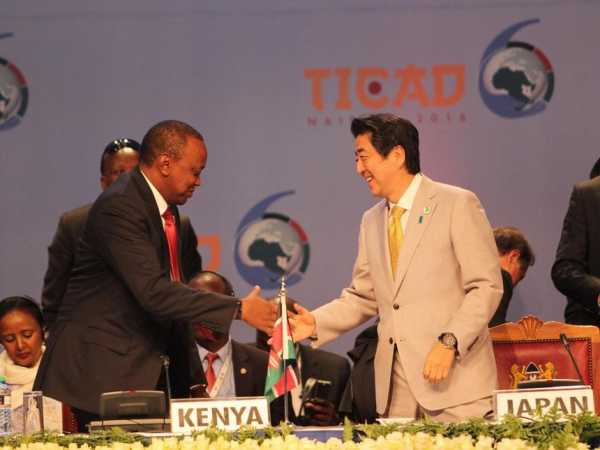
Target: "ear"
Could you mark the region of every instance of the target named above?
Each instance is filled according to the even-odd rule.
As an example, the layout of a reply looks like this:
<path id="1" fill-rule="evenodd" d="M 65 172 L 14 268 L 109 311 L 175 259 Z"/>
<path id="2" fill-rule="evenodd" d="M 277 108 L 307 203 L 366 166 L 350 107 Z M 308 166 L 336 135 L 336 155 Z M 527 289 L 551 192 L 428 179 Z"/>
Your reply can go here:
<path id="1" fill-rule="evenodd" d="M 519 263 L 519 260 L 521 255 L 519 250 L 514 249 L 509 252 L 508 253 L 508 257 L 509 261 L 515 263 Z"/>
<path id="2" fill-rule="evenodd" d="M 109 184 L 108 177 L 104 175 L 103 174 L 100 178 L 100 181 L 101 189 L 104 190 L 108 187 Z"/>
<path id="3" fill-rule="evenodd" d="M 170 174 L 171 166 L 171 159 L 169 155 L 165 153 L 160 153 L 162 154 L 159 154 L 155 162 L 155 164 L 161 174 L 165 177 L 166 177 Z"/>
<path id="4" fill-rule="evenodd" d="M 405 165 L 406 154 L 405 150 L 401 145 L 397 145 L 391 149 L 390 154 L 394 159 L 399 168 Z"/>

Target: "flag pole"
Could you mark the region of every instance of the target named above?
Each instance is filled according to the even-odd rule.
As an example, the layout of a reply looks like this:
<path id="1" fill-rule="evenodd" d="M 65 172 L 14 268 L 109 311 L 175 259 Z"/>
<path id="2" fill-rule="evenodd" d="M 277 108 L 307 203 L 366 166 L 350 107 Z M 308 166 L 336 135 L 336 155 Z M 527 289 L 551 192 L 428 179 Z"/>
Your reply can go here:
<path id="1" fill-rule="evenodd" d="M 282 336 L 287 336 L 287 305 L 285 281 L 285 275 L 283 275 L 281 279 L 281 286 L 279 296 L 280 308 L 283 331 Z M 287 360 L 288 356 L 287 351 L 287 346 L 283 346 L 282 359 L 283 365 L 284 387 L 284 423 L 289 425 L 288 398 L 287 373 L 286 368 Z"/>

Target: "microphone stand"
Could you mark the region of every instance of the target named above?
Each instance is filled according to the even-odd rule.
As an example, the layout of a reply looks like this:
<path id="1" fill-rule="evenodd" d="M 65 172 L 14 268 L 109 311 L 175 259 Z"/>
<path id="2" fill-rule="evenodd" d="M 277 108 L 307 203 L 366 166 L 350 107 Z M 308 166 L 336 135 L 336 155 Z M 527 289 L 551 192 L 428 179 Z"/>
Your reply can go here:
<path id="1" fill-rule="evenodd" d="M 164 417 L 163 418 L 163 431 L 167 430 L 166 429 L 166 420 L 169 414 L 171 398 L 171 393 L 170 378 L 169 370 L 170 360 L 167 355 L 161 355 L 160 357 L 162 361 L 163 368 L 165 375 L 166 389 L 167 403 Z"/>
<path id="2" fill-rule="evenodd" d="M 561 332 L 560 337 L 560 339 L 569 356 L 578 376 L 581 383 L 581 385 L 585 385 L 585 383 L 582 375 L 577 364 L 573 355 L 570 349 L 570 346 L 567 338 L 565 334 Z"/>
<path id="3" fill-rule="evenodd" d="M 285 283 L 285 276 L 282 276 L 281 281 L 281 287 L 279 295 L 279 302 L 280 318 L 282 322 L 282 345 L 286 339 L 287 341 L 287 327 L 283 325 L 283 320 L 287 321 L 287 314 L 285 318 L 283 313 L 287 313 L 286 292 Z M 287 362 L 286 353 L 282 347 L 282 361 L 284 381 L 284 422 L 286 425 L 289 424 L 289 412 L 288 410 L 289 406 L 288 391 L 286 366 Z M 283 331 L 285 331 L 285 337 Z"/>

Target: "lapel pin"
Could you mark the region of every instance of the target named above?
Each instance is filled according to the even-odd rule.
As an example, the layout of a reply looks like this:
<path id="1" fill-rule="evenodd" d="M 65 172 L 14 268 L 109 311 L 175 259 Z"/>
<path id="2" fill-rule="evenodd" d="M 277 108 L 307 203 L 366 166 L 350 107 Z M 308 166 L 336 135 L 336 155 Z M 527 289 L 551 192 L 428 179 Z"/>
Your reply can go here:
<path id="1" fill-rule="evenodd" d="M 425 215 L 429 215 L 431 211 L 431 208 L 427 206 L 426 206 L 423 211 L 424 216 Z"/>
<path id="2" fill-rule="evenodd" d="M 243 375 L 247 374 L 247 369 L 243 367 L 240 369 L 240 373 Z"/>

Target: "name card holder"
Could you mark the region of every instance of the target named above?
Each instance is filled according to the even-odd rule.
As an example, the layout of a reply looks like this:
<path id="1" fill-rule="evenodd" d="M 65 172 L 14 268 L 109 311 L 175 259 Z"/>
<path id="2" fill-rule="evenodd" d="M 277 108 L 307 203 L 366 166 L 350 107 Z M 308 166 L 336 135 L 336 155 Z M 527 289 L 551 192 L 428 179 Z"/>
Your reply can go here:
<path id="1" fill-rule="evenodd" d="M 571 414 L 578 414 L 584 412 L 595 412 L 593 392 L 591 386 L 578 386 L 522 389 L 516 390 L 495 390 L 493 396 L 495 413 L 498 420 L 508 413 L 525 420 L 535 418 L 538 411 L 542 414 L 548 413 L 553 408 L 564 415 Z"/>
<path id="2" fill-rule="evenodd" d="M 260 429 L 270 425 L 270 417 L 268 403 L 265 397 L 241 397 L 238 398 L 172 399 L 170 406 L 171 428 L 172 433 L 179 433 L 188 434 L 194 431 L 202 430 L 212 426 L 230 431 L 234 431 L 242 426 L 250 426 Z"/>

